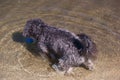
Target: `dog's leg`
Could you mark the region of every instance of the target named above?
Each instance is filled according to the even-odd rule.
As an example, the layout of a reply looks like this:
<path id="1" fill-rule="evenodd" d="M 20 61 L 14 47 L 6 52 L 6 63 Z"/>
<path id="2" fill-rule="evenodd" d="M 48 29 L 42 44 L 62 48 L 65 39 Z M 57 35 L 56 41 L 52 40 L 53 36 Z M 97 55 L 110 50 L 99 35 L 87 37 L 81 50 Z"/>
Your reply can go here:
<path id="1" fill-rule="evenodd" d="M 73 68 L 71 67 L 70 67 L 66 70 L 62 70 L 64 71 L 60 70 L 60 66 L 59 66 L 55 64 L 53 64 L 52 67 L 57 73 L 64 74 L 69 74 L 74 72 L 72 72 Z"/>
<path id="2" fill-rule="evenodd" d="M 61 58 L 57 61 L 60 61 L 56 64 L 55 64 L 52 66 L 54 70 L 55 69 L 58 73 L 66 74 L 68 74 L 72 73 L 72 67 L 71 66 L 73 63 L 71 59 L 72 56 L 70 54 L 69 56 L 65 56 Z"/>
<path id="3" fill-rule="evenodd" d="M 48 52 L 46 45 L 41 42 L 41 43 L 38 44 L 38 46 L 40 49 L 41 53 L 40 54 L 43 59 L 46 59 Z"/>
<path id="4" fill-rule="evenodd" d="M 55 55 L 51 53 L 50 54 L 50 58 L 54 61 L 57 59 Z"/>
<path id="5" fill-rule="evenodd" d="M 92 71 L 95 69 L 93 62 L 89 59 L 83 63 L 86 67 L 87 68 Z"/>

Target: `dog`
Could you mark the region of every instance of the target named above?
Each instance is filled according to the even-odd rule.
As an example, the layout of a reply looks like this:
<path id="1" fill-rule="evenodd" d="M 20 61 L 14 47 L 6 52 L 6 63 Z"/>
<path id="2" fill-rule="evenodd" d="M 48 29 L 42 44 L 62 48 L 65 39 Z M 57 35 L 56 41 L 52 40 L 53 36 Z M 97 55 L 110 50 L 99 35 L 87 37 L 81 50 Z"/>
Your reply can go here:
<path id="1" fill-rule="evenodd" d="M 73 66 L 74 67 L 78 67 L 82 64 L 84 64 L 89 70 L 93 70 L 94 66 L 93 61 L 92 63 L 92 58 L 96 56 L 96 46 L 94 42 L 92 41 L 90 37 L 85 34 L 79 34 L 77 35 L 67 30 L 50 26 L 42 21 L 41 19 L 32 19 L 27 21 L 25 27 L 23 31 L 23 36 L 25 37 L 29 37 L 35 39 L 37 43 L 37 45 L 40 51 L 42 51 L 43 52 L 39 54 L 44 57 L 46 55 L 50 55 L 51 57 L 52 58 L 56 60 L 56 61 L 52 66 L 52 68 L 58 72 L 68 73 L 71 72 Z"/>

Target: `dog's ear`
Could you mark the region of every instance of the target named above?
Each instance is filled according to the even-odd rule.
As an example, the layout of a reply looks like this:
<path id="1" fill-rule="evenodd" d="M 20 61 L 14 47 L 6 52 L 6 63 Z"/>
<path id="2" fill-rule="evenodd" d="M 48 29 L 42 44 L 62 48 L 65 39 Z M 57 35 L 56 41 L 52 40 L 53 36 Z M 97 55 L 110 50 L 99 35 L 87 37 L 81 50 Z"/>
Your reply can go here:
<path id="1" fill-rule="evenodd" d="M 97 52 L 97 50 L 96 45 L 89 36 L 83 33 L 81 34 L 77 34 L 77 35 L 82 41 L 83 47 L 85 48 L 82 50 L 87 53 L 84 55 L 91 57 L 96 58 Z M 84 50 L 85 50 L 86 51 L 84 51 Z"/>
<path id="2" fill-rule="evenodd" d="M 76 48 L 80 50 L 81 49 L 83 48 L 83 44 L 77 39 L 73 39 L 73 43 L 76 47 Z"/>
<path id="3" fill-rule="evenodd" d="M 82 44 L 85 45 L 83 46 L 87 48 L 91 45 L 89 43 L 91 42 L 91 38 L 87 35 L 83 33 L 79 34 L 76 35 L 79 37 L 80 40 L 81 38 Z"/>

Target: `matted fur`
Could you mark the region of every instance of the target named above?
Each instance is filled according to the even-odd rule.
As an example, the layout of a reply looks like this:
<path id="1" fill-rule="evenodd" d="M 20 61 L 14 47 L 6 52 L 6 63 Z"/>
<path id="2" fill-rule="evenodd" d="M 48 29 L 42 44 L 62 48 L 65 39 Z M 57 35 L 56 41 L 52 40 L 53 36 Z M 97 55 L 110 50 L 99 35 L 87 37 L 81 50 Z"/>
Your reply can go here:
<path id="1" fill-rule="evenodd" d="M 42 51 L 41 55 L 44 54 L 48 55 L 50 54 L 54 55 L 54 58 L 57 59 L 57 62 L 53 64 L 52 68 L 53 67 L 56 71 L 63 71 L 67 72 L 70 68 L 70 67 L 79 66 L 85 63 L 85 65 L 89 68 L 90 65 L 90 68 L 94 66 L 89 64 L 93 64 L 90 60 L 89 58 L 92 56 L 94 56 L 93 54 L 96 48 L 96 47 L 92 41 L 87 35 L 83 34 L 76 35 L 73 33 L 67 30 L 62 29 L 58 28 L 52 27 L 46 24 L 40 19 L 31 19 L 33 20 L 28 20 L 26 24 L 23 32 L 23 36 L 25 37 L 29 37 L 33 38 L 37 41 L 37 45 L 40 50 Z"/>

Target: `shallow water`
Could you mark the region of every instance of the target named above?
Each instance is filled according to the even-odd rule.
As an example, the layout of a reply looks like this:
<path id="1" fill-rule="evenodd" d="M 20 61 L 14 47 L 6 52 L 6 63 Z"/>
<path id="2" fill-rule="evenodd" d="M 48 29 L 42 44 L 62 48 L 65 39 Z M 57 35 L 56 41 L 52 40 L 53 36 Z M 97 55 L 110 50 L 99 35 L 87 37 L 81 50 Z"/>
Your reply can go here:
<path id="1" fill-rule="evenodd" d="M 60 79 L 71 80 L 120 80 L 120 27 L 120 1 L 118 0 L 60 0 L 62 1 L 56 0 L 0 0 L 0 80 L 62 80 Z M 97 45 L 98 49 L 98 58 L 96 62 L 95 61 L 96 67 L 97 68 L 93 71 L 89 71 L 81 67 L 80 68 L 76 68 L 73 70 L 74 74 L 64 76 L 56 73 L 50 66 L 50 62 L 48 60 L 44 61 L 41 57 L 37 55 L 37 51 L 34 45 L 29 45 L 27 49 L 26 48 L 23 43 L 23 39 L 22 38 L 21 33 L 27 20 L 31 19 L 32 18 L 40 18 L 47 23 L 52 26 L 58 27 L 62 28 L 67 29 L 77 34 L 78 33 L 85 33 L 89 35 L 90 35 Z"/>

